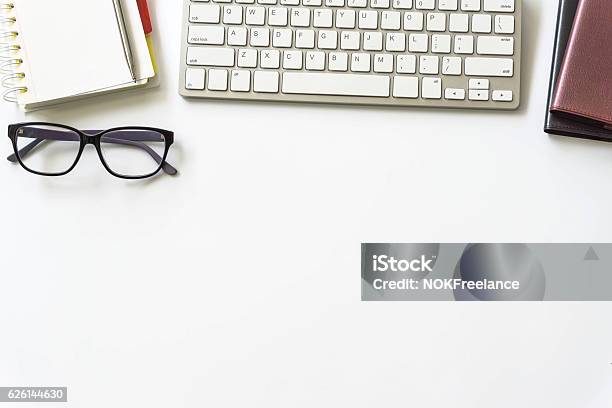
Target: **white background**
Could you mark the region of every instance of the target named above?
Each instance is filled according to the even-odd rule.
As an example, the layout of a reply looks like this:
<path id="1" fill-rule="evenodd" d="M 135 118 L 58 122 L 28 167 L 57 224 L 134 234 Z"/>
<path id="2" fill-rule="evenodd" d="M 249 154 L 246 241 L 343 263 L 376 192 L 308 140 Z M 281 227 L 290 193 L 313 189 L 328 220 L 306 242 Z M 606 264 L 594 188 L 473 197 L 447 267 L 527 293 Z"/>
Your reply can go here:
<path id="1" fill-rule="evenodd" d="M 0 165 L 2 232 L 0 243 L 0 385 L 68 385 L 71 407 L 390 407 L 541 408 L 608 407 L 612 398 L 612 330 L 609 303 L 478 304 L 360 303 L 360 242 L 585 242 L 611 241 L 612 145 L 550 137 L 542 129 L 557 6 L 555 1 L 524 1 L 523 106 L 513 113 L 191 101 L 183 100 L 177 93 L 181 18 L 181 1 L 152 1 L 163 84 L 160 89 L 119 94 L 25 116 L 6 103 L 0 109 L 0 125 L 25 120 L 48 120 L 90 129 L 133 124 L 174 129 L 177 141 L 170 159 L 181 171 L 180 177 L 162 176 L 147 182 L 127 182 L 108 175 L 90 146 L 73 174 L 56 179 L 34 176 L 7 162 Z M 7 138 L 0 146 L 3 156 L 12 152 Z"/>

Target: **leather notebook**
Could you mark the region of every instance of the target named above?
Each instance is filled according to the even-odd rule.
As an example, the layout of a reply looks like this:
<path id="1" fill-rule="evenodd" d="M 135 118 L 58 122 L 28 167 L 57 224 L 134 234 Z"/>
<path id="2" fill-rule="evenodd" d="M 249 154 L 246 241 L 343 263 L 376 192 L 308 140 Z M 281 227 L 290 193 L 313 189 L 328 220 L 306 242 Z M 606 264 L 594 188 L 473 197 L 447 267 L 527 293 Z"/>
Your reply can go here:
<path id="1" fill-rule="evenodd" d="M 612 141 L 612 130 L 605 129 L 600 123 L 588 121 L 582 118 L 560 111 L 550 112 L 550 108 L 553 104 L 553 100 L 555 96 L 555 90 L 563 64 L 575 17 L 576 16 L 580 0 L 560 0 L 559 10 L 550 81 L 549 94 L 544 131 L 551 134 L 606 141 Z M 599 48 L 599 51 L 605 51 L 609 52 L 610 48 Z M 603 4 L 609 2 L 606 0 L 600 1 L 596 0 L 594 1 Z M 589 65 L 592 59 L 592 56 L 586 60 Z M 598 25 L 603 27 L 606 23 Z M 587 3 L 593 0 L 586 0 Z"/>

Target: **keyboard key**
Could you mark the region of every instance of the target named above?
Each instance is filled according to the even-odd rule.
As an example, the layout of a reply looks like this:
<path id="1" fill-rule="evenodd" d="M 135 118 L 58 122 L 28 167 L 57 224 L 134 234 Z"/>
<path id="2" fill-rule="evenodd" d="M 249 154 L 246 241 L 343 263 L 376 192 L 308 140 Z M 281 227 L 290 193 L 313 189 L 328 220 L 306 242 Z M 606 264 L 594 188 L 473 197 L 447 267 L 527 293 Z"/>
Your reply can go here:
<path id="1" fill-rule="evenodd" d="M 355 28 L 356 14 L 355 10 L 336 10 L 336 28 L 346 28 L 351 29 Z"/>
<path id="2" fill-rule="evenodd" d="M 383 11 L 381 17 L 381 28 L 384 30 L 399 30 L 401 27 L 401 13 L 394 11 Z"/>
<path id="3" fill-rule="evenodd" d="M 424 77 L 422 80 L 422 90 L 421 94 L 424 99 L 442 99 L 442 79 L 438 78 Z"/>
<path id="4" fill-rule="evenodd" d="M 291 11 L 291 26 L 296 27 L 310 27 L 310 9 L 306 8 L 293 8 Z"/>
<path id="5" fill-rule="evenodd" d="M 465 59 L 465 75 L 470 76 L 481 76 L 504 77 L 512 77 L 514 72 L 514 59 L 490 58 L 481 58 L 469 57 Z"/>
<path id="6" fill-rule="evenodd" d="M 215 91 L 227 91 L 227 70 L 221 69 L 210 69 L 208 72 L 208 89 Z"/>
<path id="7" fill-rule="evenodd" d="M 328 67 L 330 71 L 339 71 L 346 72 L 348 69 L 348 54 L 343 52 L 331 52 L 329 55 L 329 60 Z"/>
<path id="8" fill-rule="evenodd" d="M 317 28 L 332 28 L 332 14 L 333 16 L 332 10 L 328 9 L 315 9 L 313 15 L 313 26 Z"/>
<path id="9" fill-rule="evenodd" d="M 487 79 L 470 79 L 469 82 L 469 89 L 478 90 L 488 90 L 490 86 L 490 81 Z"/>
<path id="10" fill-rule="evenodd" d="M 415 0 L 416 5 L 416 9 L 425 10 L 434 10 L 435 8 L 435 0 Z"/>
<path id="11" fill-rule="evenodd" d="M 383 47 L 383 34 L 380 32 L 365 32 L 363 35 L 363 49 L 366 51 L 382 51 Z"/>
<path id="12" fill-rule="evenodd" d="M 492 18 L 490 15 L 476 14 L 472 18 L 472 32 L 477 33 L 491 33 L 492 29 Z"/>
<path id="13" fill-rule="evenodd" d="M 250 45 L 256 47 L 268 47 L 270 44 L 270 30 L 267 28 L 250 28 Z"/>
<path id="14" fill-rule="evenodd" d="M 298 70 L 302 69 L 303 63 L 303 55 L 301 51 L 283 51 L 283 68 L 285 69 Z"/>
<path id="15" fill-rule="evenodd" d="M 465 100 L 466 93 L 465 89 L 450 88 L 446 88 L 445 91 L 445 99 L 450 100 Z"/>
<path id="16" fill-rule="evenodd" d="M 511 13 L 515 11 L 515 0 L 484 0 L 484 11 L 491 12 L 506 12 Z"/>
<path id="17" fill-rule="evenodd" d="M 389 8 L 390 6 L 390 0 L 370 0 L 370 7 L 375 8 Z"/>
<path id="18" fill-rule="evenodd" d="M 481 0 L 461 0 L 461 10 L 464 11 L 480 11 L 481 7 Z"/>
<path id="19" fill-rule="evenodd" d="M 451 52 L 451 35 L 433 35 L 431 41 L 432 39 L 432 53 L 438 53 L 447 54 Z"/>
<path id="20" fill-rule="evenodd" d="M 416 74 L 416 55 L 397 55 L 397 73 L 402 74 Z"/>
<path id="21" fill-rule="evenodd" d="M 325 53 L 320 51 L 310 51 L 306 53 L 306 70 L 314 70 L 321 71 L 325 69 Z"/>
<path id="22" fill-rule="evenodd" d="M 481 55 L 504 55 L 509 56 L 514 54 L 514 37 L 484 36 L 479 36 L 477 44 L 477 53 Z"/>
<path id="23" fill-rule="evenodd" d="M 247 7 L 245 20 L 247 25 L 264 25 L 265 19 L 265 8 L 257 6 L 253 7 Z"/>
<path id="24" fill-rule="evenodd" d="M 203 90 L 205 86 L 205 75 L 206 73 L 204 69 L 188 68 L 186 71 L 185 80 L 186 84 L 185 85 L 186 89 L 195 90 Z"/>
<path id="25" fill-rule="evenodd" d="M 453 32 L 466 33 L 469 31 L 469 14 L 451 14 L 450 19 L 449 27 L 449 31 Z"/>
<path id="26" fill-rule="evenodd" d="M 234 70 L 231 75 L 231 79 L 230 90 L 240 92 L 250 92 L 250 79 L 251 75 L 250 71 L 246 70 Z"/>
<path id="27" fill-rule="evenodd" d="M 514 34 L 515 30 L 515 20 L 514 16 L 510 15 L 496 15 L 495 18 L 495 34 Z"/>
<path id="28" fill-rule="evenodd" d="M 360 33 L 357 31 L 342 31 L 341 34 L 341 41 L 340 48 L 343 50 L 359 50 L 360 46 Z"/>
<path id="29" fill-rule="evenodd" d="M 367 7 L 367 0 L 348 0 L 347 5 L 349 7 L 359 8 L 363 8 Z"/>
<path id="30" fill-rule="evenodd" d="M 419 12 L 406 12 L 404 15 L 404 30 L 409 31 L 422 31 L 424 24 L 423 22 L 424 18 L 424 14 Z"/>
<path id="31" fill-rule="evenodd" d="M 330 73 L 312 73 L 284 72 L 283 79 L 282 92 L 286 94 L 334 95 L 343 96 L 359 96 L 382 97 L 389 97 L 390 91 L 390 77 L 386 76 L 378 75 L 344 74 Z"/>
<path id="32" fill-rule="evenodd" d="M 469 100 L 476 101 L 488 101 L 489 99 L 489 91 L 487 90 L 469 90 Z"/>
<path id="33" fill-rule="evenodd" d="M 293 30 L 289 29 L 275 29 L 273 32 L 273 39 L 272 41 L 273 47 L 280 48 L 288 48 L 292 47 L 293 34 Z"/>
<path id="34" fill-rule="evenodd" d="M 320 30 L 318 34 L 318 38 L 317 42 L 318 44 L 318 48 L 323 49 L 337 49 L 337 38 L 338 34 L 336 31 L 326 30 Z"/>
<path id="35" fill-rule="evenodd" d="M 296 48 L 305 48 L 310 49 L 314 48 L 315 44 L 315 30 L 297 30 L 296 33 L 296 45 L 295 43 Z"/>
<path id="36" fill-rule="evenodd" d="M 497 91 L 493 91 L 492 98 L 493 101 L 502 102 L 512 102 L 513 100 L 513 92 L 509 90 L 495 90 Z"/>
<path id="37" fill-rule="evenodd" d="M 436 56 L 420 56 L 419 69 L 420 74 L 431 75 L 439 75 L 439 58 Z"/>
<path id="38" fill-rule="evenodd" d="M 276 50 L 260 50 L 260 67 L 270 69 L 278 69 L 280 66 L 280 51 Z"/>
<path id="39" fill-rule="evenodd" d="M 411 9 L 413 1 L 411 0 L 393 0 L 392 3 L 392 7 L 395 9 Z"/>
<path id="40" fill-rule="evenodd" d="M 225 29 L 221 26 L 190 26 L 188 33 L 188 42 L 191 44 L 216 45 L 220 45 L 224 44 Z"/>
<path id="41" fill-rule="evenodd" d="M 406 49 L 406 35 L 403 33 L 387 33 L 385 45 L 386 51 L 399 52 L 404 52 Z"/>
<path id="42" fill-rule="evenodd" d="M 232 24 L 237 25 L 242 24 L 243 17 L 242 12 L 243 10 L 241 6 L 225 6 L 223 9 L 223 20 L 224 24 Z"/>
<path id="43" fill-rule="evenodd" d="M 455 41 L 454 50 L 455 54 L 473 54 L 474 50 L 474 37 L 469 35 L 455 35 Z"/>
<path id="44" fill-rule="evenodd" d="M 392 54 L 376 54 L 374 57 L 374 72 L 381 73 L 393 73 L 393 62 L 394 58 Z"/>
<path id="45" fill-rule="evenodd" d="M 462 71 L 462 59 L 459 57 L 444 57 L 442 63 L 442 74 L 447 75 L 452 75 L 456 76 L 461 75 Z"/>
<path id="46" fill-rule="evenodd" d="M 371 59 L 370 54 L 366 53 L 353 53 L 351 57 L 351 71 L 356 72 L 367 72 L 371 71 Z"/>
<path id="47" fill-rule="evenodd" d="M 238 52 L 237 66 L 245 68 L 255 68 L 257 65 L 257 51 L 253 49 L 239 49 Z"/>
<path id="48" fill-rule="evenodd" d="M 393 93 L 394 98 L 418 98 L 419 92 L 419 77 L 394 76 Z"/>
<path id="49" fill-rule="evenodd" d="M 439 7 L 438 5 L 439 10 L 444 11 L 457 11 L 458 9 L 458 0 L 439 0 Z"/>
<path id="50" fill-rule="evenodd" d="M 428 44 L 429 38 L 427 34 L 410 34 L 409 39 L 409 51 L 412 52 L 423 52 L 423 53 L 428 51 Z"/>
<path id="51" fill-rule="evenodd" d="M 187 65 L 206 66 L 229 67 L 234 66 L 235 52 L 234 50 L 229 48 L 209 47 L 188 47 L 187 52 Z"/>
<path id="52" fill-rule="evenodd" d="M 446 13 L 428 13 L 426 17 L 427 19 L 427 31 L 440 32 L 446 31 Z"/>
<path id="53" fill-rule="evenodd" d="M 219 5 L 191 4 L 190 7 L 190 13 L 189 20 L 190 22 L 205 23 L 220 23 L 220 17 L 221 9 Z"/>
<path id="54" fill-rule="evenodd" d="M 234 46 L 246 46 L 247 42 L 247 29 L 244 27 L 232 27 L 228 28 L 227 39 L 227 44 Z"/>
<path id="55" fill-rule="evenodd" d="M 269 7 L 268 10 L 268 25 L 273 26 L 286 26 L 288 23 L 288 9 L 283 7 Z"/>
<path id="56" fill-rule="evenodd" d="M 265 93 L 278 93 L 279 87 L 279 73 L 275 71 L 255 71 L 254 73 L 253 88 L 254 92 Z"/>
<path id="57" fill-rule="evenodd" d="M 359 28 L 364 29 L 378 29 L 378 12 L 371 10 L 365 10 L 359 12 Z"/>

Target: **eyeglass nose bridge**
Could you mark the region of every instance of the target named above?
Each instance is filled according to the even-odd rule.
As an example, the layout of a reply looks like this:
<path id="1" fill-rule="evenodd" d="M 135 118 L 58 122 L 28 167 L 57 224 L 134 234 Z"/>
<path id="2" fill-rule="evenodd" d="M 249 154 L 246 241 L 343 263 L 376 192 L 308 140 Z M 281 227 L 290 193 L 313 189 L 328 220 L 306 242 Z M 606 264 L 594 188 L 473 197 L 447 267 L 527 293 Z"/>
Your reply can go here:
<path id="1" fill-rule="evenodd" d="M 85 135 L 84 138 L 84 144 L 87 145 L 92 144 L 90 145 L 95 145 L 96 139 L 96 137 L 94 136 Z"/>

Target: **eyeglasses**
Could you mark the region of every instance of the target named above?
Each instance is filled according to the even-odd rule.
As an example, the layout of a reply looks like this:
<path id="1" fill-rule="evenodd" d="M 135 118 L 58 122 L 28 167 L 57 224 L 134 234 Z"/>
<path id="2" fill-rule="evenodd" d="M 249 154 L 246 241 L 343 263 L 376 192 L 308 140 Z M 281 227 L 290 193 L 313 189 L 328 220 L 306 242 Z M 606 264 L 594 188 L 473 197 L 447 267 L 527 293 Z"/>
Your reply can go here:
<path id="1" fill-rule="evenodd" d="M 161 170 L 170 175 L 178 174 L 176 169 L 166 162 L 168 151 L 174 140 L 174 133 L 167 130 L 144 127 L 122 127 L 105 130 L 78 130 L 68 126 L 41 122 L 32 122 L 9 125 L 8 134 L 15 153 L 6 158 L 11 162 L 18 163 L 26 170 L 32 173 L 45 176 L 61 176 L 67 174 L 74 169 L 79 160 L 86 145 L 93 144 L 105 169 L 114 176 L 126 179 L 141 179 L 153 176 Z"/>

